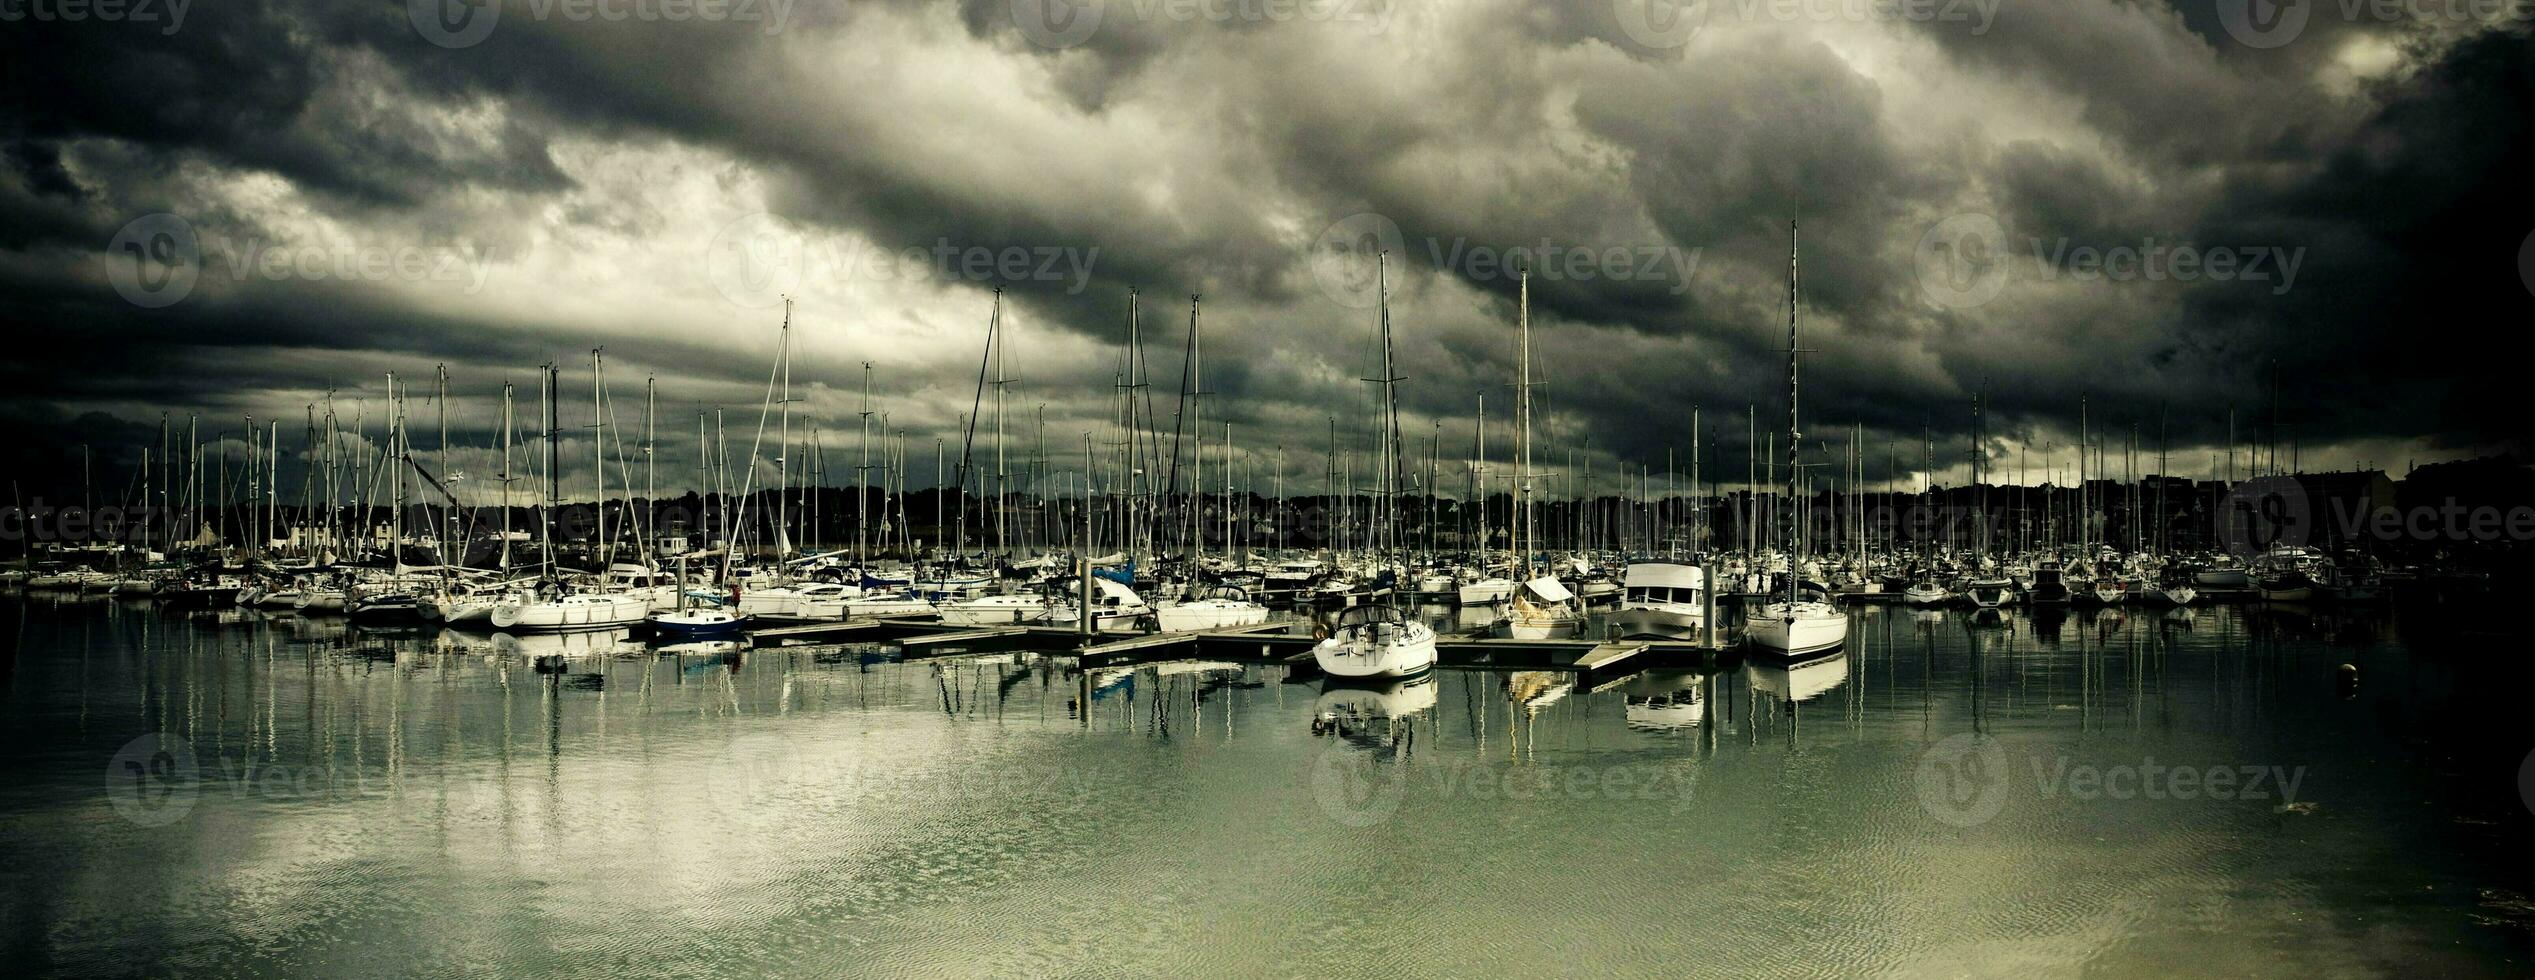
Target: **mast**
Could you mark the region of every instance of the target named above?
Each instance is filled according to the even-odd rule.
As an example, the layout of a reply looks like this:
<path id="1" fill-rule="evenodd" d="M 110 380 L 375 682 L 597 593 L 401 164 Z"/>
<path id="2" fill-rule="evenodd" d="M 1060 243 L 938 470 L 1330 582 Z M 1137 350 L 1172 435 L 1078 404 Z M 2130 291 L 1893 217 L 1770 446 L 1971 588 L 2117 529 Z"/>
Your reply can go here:
<path id="1" fill-rule="evenodd" d="M 791 447 L 789 432 L 789 368 L 790 364 L 789 329 L 793 302 L 785 296 L 783 320 L 780 329 L 778 350 L 779 400 L 779 445 L 777 458 L 778 480 L 775 490 L 776 514 L 774 543 L 777 580 L 782 582 L 783 563 L 790 549 L 789 520 L 787 496 L 789 485 L 788 470 Z"/>
<path id="2" fill-rule="evenodd" d="M 861 461 L 857 468 L 857 540 L 856 559 L 858 565 L 868 565 L 868 510 L 870 462 L 870 421 L 872 414 L 870 403 L 872 361 L 864 361 L 862 406 L 859 415 L 861 430 Z"/>
<path id="3" fill-rule="evenodd" d="M 501 418 L 501 441 L 502 463 L 497 480 L 501 489 L 500 505 L 502 524 L 502 533 L 497 566 L 504 572 L 508 572 L 511 562 L 510 488 L 514 478 L 511 472 L 514 385 L 506 380 L 503 386 L 503 400 Z"/>
<path id="4" fill-rule="evenodd" d="M 1479 539 L 1477 554 L 1479 572 L 1483 578 L 1488 567 L 1487 554 L 1490 536 L 1487 520 L 1485 420 L 1484 390 L 1477 393 L 1476 452 L 1477 460 L 1474 466 L 1474 502 L 1476 506 L 1476 523 Z"/>
<path id="5" fill-rule="evenodd" d="M 555 557 L 553 545 L 553 511 L 560 507 L 559 458 L 559 366 L 549 361 L 541 387 L 541 410 L 545 418 L 545 476 L 546 492 L 540 506 L 540 536 L 543 568 L 541 578 L 547 580 L 555 579 Z"/>
<path id="6" fill-rule="evenodd" d="M 643 450 L 645 465 L 645 489 L 643 510 L 646 519 L 638 523 L 638 548 L 647 555 L 651 536 L 646 529 L 652 530 L 652 519 L 656 518 L 656 455 L 657 431 L 656 375 L 646 378 L 645 424 Z M 684 577 L 682 573 L 678 578 L 683 590 Z"/>
<path id="7" fill-rule="evenodd" d="M 1788 328 L 1789 332 L 1788 371 L 1789 385 L 1787 497 L 1791 511 L 1796 498 L 1800 455 L 1799 396 L 1800 329 L 1799 305 L 1800 287 L 1798 251 L 1799 247 L 1798 222 L 1790 220 L 1790 258 Z M 1790 613 L 1799 596 L 1798 585 L 1801 578 L 1801 538 L 1790 529 L 1789 541 L 1788 596 Z"/>
<path id="8" fill-rule="evenodd" d="M 603 347 L 591 349 L 593 372 L 593 422 L 591 426 L 594 436 L 594 506 L 596 510 L 596 536 L 593 556 L 600 572 L 604 573 L 607 567 L 610 542 L 605 505 L 605 468 L 604 464 L 606 419 L 602 403 L 603 351 Z"/>
<path id="9" fill-rule="evenodd" d="M 1520 272 L 1518 303 L 1518 363 L 1519 367 L 1517 493 L 1516 546 L 1525 582 L 1533 578 L 1532 553 L 1536 549 L 1530 504 L 1531 488 L 1530 454 L 1531 440 L 1530 353 L 1528 339 L 1528 269 Z"/>

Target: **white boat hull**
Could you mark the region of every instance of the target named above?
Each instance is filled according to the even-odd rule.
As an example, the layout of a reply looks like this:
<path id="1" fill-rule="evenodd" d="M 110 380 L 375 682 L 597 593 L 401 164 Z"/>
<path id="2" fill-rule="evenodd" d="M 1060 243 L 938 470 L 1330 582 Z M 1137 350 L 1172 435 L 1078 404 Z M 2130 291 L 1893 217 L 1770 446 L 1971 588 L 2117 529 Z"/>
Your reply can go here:
<path id="1" fill-rule="evenodd" d="M 1046 622 L 1049 611 L 1045 603 L 1035 599 L 1005 596 L 949 603 L 937 607 L 942 623 L 953 626 L 974 627 L 1025 625 Z"/>
<path id="2" fill-rule="evenodd" d="M 1507 579 L 1489 579 L 1462 585 L 1458 590 L 1459 603 L 1464 606 L 1481 606 L 1492 605 L 1505 601 L 1513 594 L 1515 583 Z"/>
<path id="3" fill-rule="evenodd" d="M 1848 617 L 1841 613 L 1800 612 L 1790 616 L 1781 605 L 1763 606 L 1745 626 L 1746 641 L 1758 652 L 1787 656 L 1798 656 L 1837 648 L 1844 643 L 1848 628 Z"/>
<path id="4" fill-rule="evenodd" d="M 1401 628 L 1386 628 L 1370 636 L 1366 630 L 1332 637 L 1314 646 L 1315 661 L 1324 674 L 1340 680 L 1375 680 L 1404 678 L 1422 674 L 1432 669 L 1438 657 L 1433 631 L 1420 624 L 1410 623 Z"/>
<path id="5" fill-rule="evenodd" d="M 1262 624 L 1268 619 L 1269 611 L 1265 606 L 1248 602 L 1220 602 L 1200 600 L 1163 606 L 1155 612 L 1161 631 L 1170 632 L 1235 628 Z"/>
<path id="6" fill-rule="evenodd" d="M 495 628 L 519 632 L 568 632 L 622 628 L 641 623 L 649 613 L 649 602 L 641 595 L 611 595 L 592 601 L 573 601 L 587 598 L 577 596 L 550 602 L 506 602 L 493 609 L 489 618 Z"/>
<path id="7" fill-rule="evenodd" d="M 1700 633 L 1704 624 L 1704 611 L 1672 609 L 1656 607 L 1623 608 L 1611 614 L 1608 621 L 1624 637 L 1656 637 L 1678 639 L 1692 638 Z"/>

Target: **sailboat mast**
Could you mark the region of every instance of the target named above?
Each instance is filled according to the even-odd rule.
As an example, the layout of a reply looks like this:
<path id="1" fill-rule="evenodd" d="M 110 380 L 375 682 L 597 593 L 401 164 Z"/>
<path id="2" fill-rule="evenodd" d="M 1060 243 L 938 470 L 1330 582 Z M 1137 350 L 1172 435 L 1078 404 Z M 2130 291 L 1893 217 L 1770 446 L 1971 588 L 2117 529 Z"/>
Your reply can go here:
<path id="1" fill-rule="evenodd" d="M 1792 520 L 1798 492 L 1801 430 L 1799 425 L 1800 299 L 1799 231 L 1797 220 L 1790 219 L 1790 258 L 1788 328 L 1789 332 L 1788 369 L 1789 384 L 1787 501 Z M 1788 599 L 1791 607 L 1799 599 L 1798 584 L 1801 577 L 1801 536 L 1794 534 L 1792 525 L 1789 530 Z"/>
<path id="2" fill-rule="evenodd" d="M 1530 453 L 1531 445 L 1530 351 L 1528 339 L 1528 269 L 1520 272 L 1518 300 L 1518 359 L 1519 371 L 1517 456 L 1517 550 L 1525 581 L 1532 579 L 1532 552 L 1536 550 L 1530 505 L 1531 485 Z"/>
<path id="3" fill-rule="evenodd" d="M 501 488 L 500 505 L 502 525 L 502 533 L 497 567 L 507 573 L 511 560 L 510 489 L 513 478 L 511 471 L 514 385 L 506 381 L 503 386 L 503 401 L 501 417 L 501 435 L 502 465 L 497 480 Z"/>

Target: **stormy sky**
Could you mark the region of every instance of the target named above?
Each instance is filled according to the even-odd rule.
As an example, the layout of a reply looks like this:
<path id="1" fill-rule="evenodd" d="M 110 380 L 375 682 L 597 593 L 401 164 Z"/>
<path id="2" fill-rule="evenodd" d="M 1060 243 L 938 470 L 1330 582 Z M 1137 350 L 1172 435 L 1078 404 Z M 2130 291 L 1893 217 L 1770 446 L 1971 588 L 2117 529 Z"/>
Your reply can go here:
<path id="1" fill-rule="evenodd" d="M 298 452 L 311 405 L 380 439 L 387 372 L 409 382 L 415 446 L 434 450 L 444 414 L 481 486 L 507 380 L 532 418 L 540 363 L 561 364 L 568 456 L 589 454 L 593 348 L 604 348 L 615 440 L 638 440 L 646 378 L 657 381 L 663 484 L 692 483 L 698 413 L 721 409 L 737 457 L 754 434 L 790 296 L 795 431 L 820 429 L 834 484 L 850 483 L 868 361 L 874 413 L 929 486 L 938 439 L 956 456 L 1000 288 L 1009 449 L 1078 470 L 1085 432 L 1108 454 L 1133 289 L 1161 424 L 1177 406 L 1191 295 L 1200 295 L 1207 438 L 1227 421 L 1263 492 L 1283 446 L 1292 486 L 1317 490 L 1334 418 L 1342 450 L 1369 448 L 1378 389 L 1377 279 L 1388 293 L 1403 429 L 1420 457 L 1435 436 L 1454 492 L 1483 393 L 1500 474 L 1516 377 L 1517 268 L 1529 270 L 1539 466 L 1590 459 L 1606 490 L 1621 466 L 1687 467 L 1699 405 L 1709 479 L 1741 480 L 1748 409 L 1764 434 L 1784 431 L 1789 221 L 1800 218 L 1807 457 L 1833 462 L 1861 429 L 1869 479 L 1914 487 L 1928 434 L 1940 480 L 1963 475 L 1978 393 L 1996 475 L 2070 465 L 2080 417 L 2152 459 L 2162 432 L 2179 475 L 2208 476 L 2234 411 L 2239 444 L 2268 439 L 2276 378 L 2280 445 L 2310 469 L 2420 462 L 2520 448 L 2535 253 L 2528 124 L 2535 119 L 2535 6 L 2507 2 L 1864 0 L 1292 0 L 199 0 L 0 0 L 0 309 L 12 350 L 0 367 L 0 424 L 20 488 L 62 488 L 84 442 L 111 497 L 166 414 L 212 438 L 280 418 L 284 453 Z"/>

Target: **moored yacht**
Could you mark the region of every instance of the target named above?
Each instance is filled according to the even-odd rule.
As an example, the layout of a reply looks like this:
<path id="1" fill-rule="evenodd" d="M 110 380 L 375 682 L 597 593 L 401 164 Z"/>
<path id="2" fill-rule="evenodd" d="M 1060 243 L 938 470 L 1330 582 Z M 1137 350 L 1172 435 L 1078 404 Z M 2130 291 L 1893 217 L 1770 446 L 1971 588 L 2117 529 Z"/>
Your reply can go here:
<path id="1" fill-rule="evenodd" d="M 1554 577 L 1543 576 L 1527 582 L 1506 605 L 1504 628 L 1509 638 L 1535 640 L 1571 637 L 1581 631 L 1585 618 L 1572 593 Z"/>
<path id="2" fill-rule="evenodd" d="M 1698 566 L 1671 562 L 1636 562 L 1624 568 L 1620 608 L 1609 617 L 1614 628 L 1623 636 L 1685 639 L 1696 635 L 1705 625 L 1705 574 Z"/>
<path id="3" fill-rule="evenodd" d="M 517 595 L 495 607 L 488 618 L 496 629 L 520 632 L 570 632 L 624 628 L 643 621 L 650 610 L 647 598 L 642 596 L 610 593 L 581 593 L 544 601 Z"/>
<path id="4" fill-rule="evenodd" d="M 1431 627 L 1407 617 L 1392 606 L 1376 603 L 1340 611 L 1335 629 L 1313 648 L 1314 659 L 1323 672 L 1333 678 L 1354 680 L 1404 678 L 1424 673 L 1433 668 L 1437 658 L 1436 637 Z"/>
<path id="5" fill-rule="evenodd" d="M 1241 589 L 1226 586 L 1217 586 L 1202 590 L 1190 598 L 1160 606 L 1155 612 L 1161 630 L 1168 632 L 1231 628 L 1258 625 L 1266 622 L 1269 614 L 1267 607 L 1251 600 Z"/>

